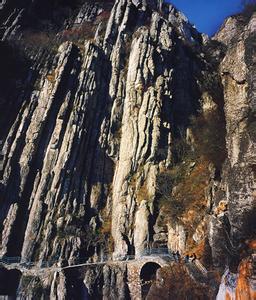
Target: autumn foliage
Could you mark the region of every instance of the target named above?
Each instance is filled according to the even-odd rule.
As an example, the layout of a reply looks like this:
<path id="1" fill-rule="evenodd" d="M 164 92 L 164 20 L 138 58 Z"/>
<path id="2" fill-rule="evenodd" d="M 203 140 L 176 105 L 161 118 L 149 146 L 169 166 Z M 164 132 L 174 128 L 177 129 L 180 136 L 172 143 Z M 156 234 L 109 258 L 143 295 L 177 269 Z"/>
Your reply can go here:
<path id="1" fill-rule="evenodd" d="M 192 210 L 197 211 L 197 217 L 200 217 L 200 211 L 202 215 L 206 206 L 205 189 L 208 186 L 209 174 L 208 162 L 201 158 L 196 163 L 193 167 L 189 168 L 189 163 L 185 164 L 181 164 L 169 170 L 167 170 L 161 174 L 158 181 L 158 185 L 160 194 L 160 203 L 165 214 L 169 216 L 171 220 L 178 220 L 187 212 Z M 196 219 L 192 219 L 192 223 L 196 221 Z"/>
<path id="2" fill-rule="evenodd" d="M 197 117 L 193 117 L 191 121 L 192 130 L 195 141 L 195 150 L 199 155 L 203 157 L 214 165 L 217 169 L 221 169 L 223 163 L 227 157 L 225 137 L 226 135 L 226 126 L 224 112 L 220 110 L 216 109 L 203 114 L 198 115 Z"/>
<path id="3" fill-rule="evenodd" d="M 210 299 L 208 300 L 214 299 L 214 293 L 209 287 L 205 285 L 201 285 L 191 278 L 187 271 L 185 266 L 181 264 L 178 264 L 171 266 L 160 269 L 157 278 L 157 280 L 153 283 L 147 296 L 147 300 L 189 300 L 189 299 L 193 300 L 195 299 L 199 300 Z"/>

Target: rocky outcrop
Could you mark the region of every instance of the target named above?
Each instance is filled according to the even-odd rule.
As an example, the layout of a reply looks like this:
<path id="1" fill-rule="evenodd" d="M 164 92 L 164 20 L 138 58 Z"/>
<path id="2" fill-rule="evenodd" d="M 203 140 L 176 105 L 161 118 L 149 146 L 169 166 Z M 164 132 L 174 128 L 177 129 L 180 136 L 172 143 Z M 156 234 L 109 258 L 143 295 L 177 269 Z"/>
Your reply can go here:
<path id="1" fill-rule="evenodd" d="M 219 201 L 223 200 L 227 202 L 227 208 L 224 212 L 212 217 L 211 226 L 212 247 L 216 263 L 223 264 L 223 255 L 233 260 L 238 260 L 247 239 L 253 239 L 255 236 L 255 227 L 254 223 L 255 213 L 255 152 L 254 127 L 255 123 L 254 119 L 255 109 L 255 83 L 253 67 L 255 62 L 255 52 L 253 49 L 253 40 L 256 34 L 255 27 L 256 14 L 253 14 L 248 24 L 238 28 L 233 25 L 233 31 L 224 32 L 228 30 L 225 25 L 222 30 L 214 38 L 225 43 L 229 41 L 227 53 L 220 65 L 220 69 L 224 93 L 227 135 L 226 135 L 228 158 L 223 174 L 223 178 L 221 188 L 224 192 L 221 199 L 218 195 L 215 198 L 215 205 L 218 205 Z M 239 21 L 232 18 L 227 20 L 226 24 L 235 24 Z M 220 240 L 220 235 L 227 241 L 221 245 Z M 222 253 L 221 258 L 217 252 Z"/>
<path id="2" fill-rule="evenodd" d="M 35 261 L 39 269 L 43 264 L 63 266 L 81 262 L 93 262 L 101 260 L 123 259 L 130 255 L 142 256 L 146 248 L 162 246 L 183 253 L 194 251 L 203 255 L 209 242 L 214 266 L 220 267 L 240 259 L 239 254 L 244 241 L 254 237 L 253 220 L 255 213 L 255 75 L 255 13 L 248 23 L 235 16 L 227 20 L 221 29 L 212 40 L 198 33 L 183 14 L 172 5 L 159 0 L 145 1 L 124 0 L 93 3 L 87 0 L 83 3 L 55 1 L 55 4 L 32 1 L 4 1 L 0 7 L 0 16 L 2 24 L 0 50 L 7 62 L 15 61 L 7 76 L 0 70 L 0 82 L 4 87 L 0 93 L 0 129 L 0 139 L 4 142 L 1 159 L 0 204 L 0 217 L 1 231 L 0 256 L 21 257 L 22 261 Z M 94 298 L 125 299 L 129 297 L 126 268 L 106 264 L 106 266 L 91 267 L 85 272 L 78 270 L 43 274 L 22 275 L 17 294 L 29 297 L 47 295 L 54 299 L 63 299 L 88 295 Z M 38 17 L 36 23 L 31 22 L 34 15 Z M 216 127 L 220 119 L 222 124 Z"/>
<path id="3" fill-rule="evenodd" d="M 172 124 L 173 118 L 182 119 L 180 126 L 185 125 L 198 99 L 192 96 L 196 91 L 196 82 L 183 86 L 182 97 L 180 97 L 182 76 L 196 72 L 196 66 L 191 66 L 188 58 L 185 53 L 184 43 L 189 42 L 194 30 L 191 25 L 187 23 L 187 30 L 191 32 L 188 40 L 181 29 L 180 40 L 175 37 L 176 33 L 172 26 L 168 26 L 169 21 L 162 18 L 156 11 L 152 13 L 150 27 L 139 27 L 132 37 L 131 50 L 125 67 L 127 74 L 123 107 L 122 123 L 119 155 L 113 183 L 113 195 L 112 232 L 115 242 L 115 256 L 124 255 L 131 251 L 132 246 L 133 233 L 130 229 L 133 223 L 136 207 L 139 201 L 144 200 L 150 201 L 151 220 L 154 216 L 154 200 L 156 193 L 156 178 L 160 166 L 169 166 L 171 159 L 171 155 L 169 146 L 172 138 Z M 121 40 L 126 38 L 123 31 L 129 22 L 125 20 L 118 33 L 116 45 L 120 47 Z M 174 14 L 169 25 L 183 22 L 179 14 L 176 16 L 172 6 L 168 6 L 170 11 L 167 15 Z M 113 36 L 117 25 L 113 22 L 112 29 L 106 32 L 106 41 L 110 41 L 110 31 Z M 128 6 L 124 17 L 129 19 L 130 15 L 134 14 Z M 184 120 L 181 115 L 177 116 L 175 110 L 180 110 L 183 106 Z M 118 2 L 117 8 L 112 11 L 112 16 L 117 13 L 122 2 Z M 178 68 L 174 69 L 178 59 L 184 62 Z M 138 11 L 142 20 L 144 16 L 144 9 Z M 200 45 L 200 39 L 194 40 L 195 47 Z M 174 92 L 171 87 L 175 82 L 177 84 Z M 113 21 L 110 17 L 110 26 Z"/>

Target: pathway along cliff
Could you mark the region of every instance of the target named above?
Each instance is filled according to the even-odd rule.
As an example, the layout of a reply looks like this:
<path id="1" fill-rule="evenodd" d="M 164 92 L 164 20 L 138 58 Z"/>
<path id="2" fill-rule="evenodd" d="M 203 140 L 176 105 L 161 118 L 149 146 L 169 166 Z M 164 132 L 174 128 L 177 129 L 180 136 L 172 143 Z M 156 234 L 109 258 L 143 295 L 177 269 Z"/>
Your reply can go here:
<path id="1" fill-rule="evenodd" d="M 167 247 L 184 255 L 194 253 L 211 273 L 209 281 L 203 284 L 190 276 L 185 269 L 151 266 L 156 272 L 153 282 L 142 289 L 136 286 L 137 296 L 152 299 L 201 299 L 214 299 L 219 291 L 218 297 L 235 297 L 239 299 L 255 299 L 255 276 L 256 148 L 256 74 L 256 15 L 253 10 L 227 19 L 217 34 L 211 39 L 197 31 L 175 7 L 160 0 L 76 1 L 62 0 L 4 0 L 0 5 L 0 142 L 0 257 L 19 257 L 27 261 L 53 261 L 56 257 L 67 265 L 85 256 L 91 261 L 122 259 L 130 255 L 142 256 L 145 249 Z M 42 276 L 30 275 L 14 270 L 0 269 L 0 293 L 22 299 L 129 299 L 135 297 L 128 282 L 133 278 L 126 265 L 106 265 Z"/>

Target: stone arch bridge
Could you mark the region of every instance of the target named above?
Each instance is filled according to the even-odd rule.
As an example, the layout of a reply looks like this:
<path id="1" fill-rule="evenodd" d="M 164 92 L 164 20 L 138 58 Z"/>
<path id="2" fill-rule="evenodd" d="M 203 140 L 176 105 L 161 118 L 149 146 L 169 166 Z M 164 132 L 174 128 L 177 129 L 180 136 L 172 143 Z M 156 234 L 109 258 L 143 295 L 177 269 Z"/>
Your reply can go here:
<path id="1" fill-rule="evenodd" d="M 171 261 L 172 261 L 170 257 L 166 256 L 167 257 L 155 256 L 144 256 L 139 259 L 127 262 L 128 288 L 129 286 L 131 300 L 137 300 L 142 299 L 143 295 L 146 295 L 151 285 L 151 281 L 155 279 L 157 270 L 162 267 L 170 265 Z"/>

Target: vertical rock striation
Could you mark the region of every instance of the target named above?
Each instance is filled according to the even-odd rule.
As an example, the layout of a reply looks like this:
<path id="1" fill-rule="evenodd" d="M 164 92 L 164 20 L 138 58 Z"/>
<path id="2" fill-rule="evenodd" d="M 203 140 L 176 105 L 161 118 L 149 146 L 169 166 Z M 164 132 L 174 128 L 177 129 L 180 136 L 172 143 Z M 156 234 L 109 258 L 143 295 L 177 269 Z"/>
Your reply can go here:
<path id="1" fill-rule="evenodd" d="M 225 110 L 227 134 L 226 137 L 228 157 L 223 173 L 222 188 L 223 192 L 221 199 L 218 195 L 215 200 L 217 205 L 220 200 L 226 201 L 228 208 L 226 213 L 212 218 L 211 230 L 212 246 L 216 240 L 217 242 L 213 248 L 214 259 L 218 265 L 223 265 L 223 256 L 229 257 L 230 261 L 239 261 L 239 256 L 246 240 L 255 239 L 255 233 L 255 144 L 255 77 L 253 67 L 255 64 L 254 38 L 256 33 L 255 29 L 255 14 L 253 14 L 248 23 L 244 23 L 240 20 L 235 18 L 231 18 L 226 21 L 226 25 L 216 34 L 215 39 L 227 44 L 227 51 L 225 56 L 220 65 L 220 69 L 225 101 Z M 220 240 L 221 235 L 226 242 L 221 245 Z M 222 257 L 219 257 L 219 253 L 222 253 Z M 231 25 L 232 30 L 228 30 Z"/>
<path id="2" fill-rule="evenodd" d="M 214 266 L 234 265 L 246 240 L 255 238 L 254 218 L 255 212 L 255 53 L 256 15 L 252 15 L 248 23 L 240 16 L 230 17 L 212 40 L 197 32 L 184 15 L 172 5 L 160 0 L 132 0 L 85 2 L 58 1 L 52 2 L 7 0 L 0 3 L 1 35 L 0 50 L 3 63 L 15 62 L 6 74 L 0 70 L 0 84 L 4 87 L 0 92 L 0 138 L 3 142 L 0 176 L 0 223 L 1 229 L 0 256 L 21 257 L 21 261 L 35 261 L 39 267 L 45 264 L 65 266 L 84 261 L 93 262 L 102 259 L 123 259 L 129 255 L 142 256 L 146 248 L 162 246 L 184 252 L 201 247 L 204 255 L 212 256 Z M 88 295 L 95 298 L 112 299 L 128 299 L 127 272 L 124 266 L 107 264 L 106 266 L 41 275 L 21 276 L 17 295 L 24 297 L 36 297 L 43 295 L 56 300 Z M 217 120 L 223 118 L 227 157 L 214 163 L 198 150 L 198 134 L 212 152 L 212 145 L 204 135 L 207 117 L 213 111 L 217 112 Z M 202 127 L 193 125 L 192 118 L 205 118 Z M 216 156 L 222 157 L 223 148 L 214 147 Z M 163 198 L 172 209 L 166 212 L 162 203 Z M 35 26 L 33 16 L 38 17 Z"/>

